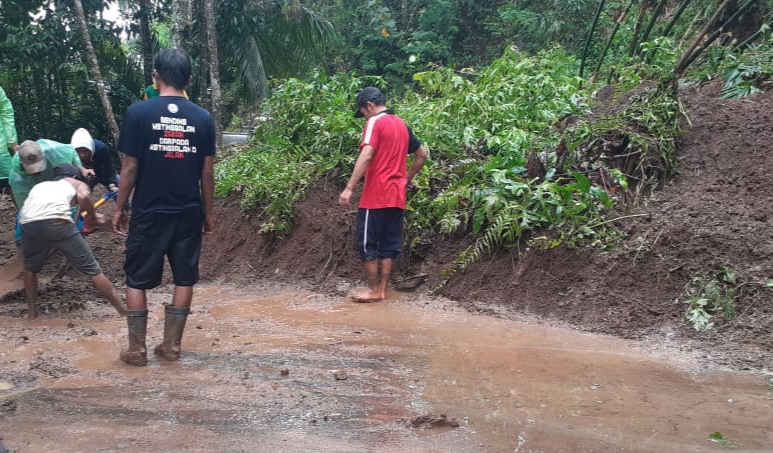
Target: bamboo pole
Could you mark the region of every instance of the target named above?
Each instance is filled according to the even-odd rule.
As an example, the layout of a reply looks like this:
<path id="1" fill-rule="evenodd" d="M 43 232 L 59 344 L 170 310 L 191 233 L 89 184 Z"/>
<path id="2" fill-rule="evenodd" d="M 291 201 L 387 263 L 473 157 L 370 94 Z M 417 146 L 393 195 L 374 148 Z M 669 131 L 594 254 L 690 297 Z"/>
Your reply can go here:
<path id="1" fill-rule="evenodd" d="M 667 37 L 677 22 L 681 17 L 687 6 L 690 4 L 691 0 L 683 0 L 677 9 L 673 17 L 664 30 L 661 36 Z"/>
<path id="2" fill-rule="evenodd" d="M 687 51 L 685 51 L 676 65 L 674 71 L 676 78 L 680 76 L 687 67 L 686 63 L 706 35 L 714 26 L 719 19 L 719 18 L 726 8 L 733 0 L 723 0 L 710 19 L 695 39 Z"/>
<path id="3" fill-rule="evenodd" d="M 629 51 L 629 56 L 634 58 L 639 43 L 638 39 L 642 23 L 646 14 L 646 10 L 649 5 L 649 0 L 641 0 L 641 3 L 639 7 L 639 12 L 636 23 L 634 27 L 632 39 Z"/>
<path id="4" fill-rule="evenodd" d="M 701 52 L 710 46 L 714 42 L 730 23 L 734 21 L 753 4 L 758 0 L 747 0 L 747 2 L 742 6 L 729 18 L 723 23 L 706 39 L 704 43 L 697 47 L 695 51 L 692 53 L 684 64 L 684 70 L 699 56 Z"/>
<path id="5" fill-rule="evenodd" d="M 773 27 L 773 18 L 769 19 L 767 17 L 773 17 L 773 13 L 769 13 L 764 16 L 768 19 L 760 29 L 750 36 L 745 40 L 733 48 L 733 51 L 736 51 L 750 44 L 756 40 L 759 36 L 763 34 L 763 29 L 765 26 L 769 27 Z"/>
<path id="6" fill-rule="evenodd" d="M 709 6 L 705 5 L 693 18 L 693 19 L 683 33 L 676 47 L 677 50 L 683 48 L 685 42 L 691 34 L 693 29 L 698 22 L 705 16 L 708 10 Z"/>
<path id="7" fill-rule="evenodd" d="M 660 0 L 653 12 L 649 22 L 639 42 L 646 42 L 649 38 L 650 34 L 663 10 L 667 0 Z M 640 53 L 638 47 L 636 50 L 636 54 Z"/>
<path id="8" fill-rule="evenodd" d="M 585 66 L 588 56 L 590 45 L 592 41 L 592 37 L 599 21 L 600 15 L 602 14 L 603 10 L 606 0 L 601 0 L 596 14 L 594 20 L 587 37 L 583 53 L 580 67 L 579 72 L 579 77 L 582 78 L 583 76 Z"/>
<path id="9" fill-rule="evenodd" d="M 625 21 L 629 12 L 636 0 L 630 0 L 627 6 L 622 14 L 618 18 L 607 42 L 601 54 L 593 73 L 598 74 L 601 68 L 602 64 L 611 45 L 619 29 Z"/>

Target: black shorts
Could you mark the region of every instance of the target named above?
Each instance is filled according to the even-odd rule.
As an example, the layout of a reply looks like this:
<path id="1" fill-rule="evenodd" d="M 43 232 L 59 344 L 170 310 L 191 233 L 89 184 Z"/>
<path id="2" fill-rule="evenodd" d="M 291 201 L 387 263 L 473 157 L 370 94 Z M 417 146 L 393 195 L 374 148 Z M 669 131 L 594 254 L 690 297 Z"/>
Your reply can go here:
<path id="1" fill-rule="evenodd" d="M 356 237 L 356 248 L 362 261 L 368 261 L 376 259 L 395 259 L 400 255 L 402 246 L 402 236 L 404 212 L 401 208 L 368 209 L 360 208 L 357 214 Z"/>
<path id="2" fill-rule="evenodd" d="M 192 286 L 199 281 L 199 262 L 202 237 L 203 215 L 201 209 L 196 209 L 174 214 L 151 213 L 133 214 L 129 226 L 129 232 L 126 242 L 126 257 L 124 269 L 127 276 L 126 285 L 134 289 L 145 290 L 154 288 L 160 285 L 162 281 L 165 255 L 168 258 L 175 286 Z"/>

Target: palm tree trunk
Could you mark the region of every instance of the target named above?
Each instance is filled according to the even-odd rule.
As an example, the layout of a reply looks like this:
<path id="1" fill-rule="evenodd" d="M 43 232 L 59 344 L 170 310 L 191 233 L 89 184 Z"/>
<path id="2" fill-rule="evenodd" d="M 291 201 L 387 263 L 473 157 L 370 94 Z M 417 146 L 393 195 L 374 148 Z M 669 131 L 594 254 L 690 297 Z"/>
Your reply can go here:
<path id="1" fill-rule="evenodd" d="M 81 0 L 74 0 L 77 15 L 77 19 L 81 28 L 82 38 L 86 47 L 87 54 L 89 58 L 94 79 L 96 83 L 98 94 L 103 105 L 104 111 L 113 136 L 113 144 L 117 144 L 119 136 L 119 129 L 113 113 L 112 106 L 108 97 L 104 82 L 90 36 Z"/>
<path id="2" fill-rule="evenodd" d="M 177 0 L 173 2 L 172 21 L 172 26 L 170 32 L 170 47 L 175 48 L 180 48 L 190 53 L 190 41 L 192 22 L 192 7 L 191 0 Z"/>
<path id="3" fill-rule="evenodd" d="M 141 52 L 143 64 L 143 74 L 145 83 L 149 85 L 152 81 L 153 51 L 151 32 L 150 28 L 152 4 L 150 0 L 141 0 L 139 4 L 139 13 L 141 45 Z"/>
<path id="4" fill-rule="evenodd" d="M 219 73 L 219 57 L 217 41 L 217 34 L 214 7 L 214 0 L 202 0 L 203 12 L 207 33 L 207 53 L 209 57 L 207 62 L 210 76 L 211 98 L 211 112 L 216 124 L 217 134 L 217 144 L 219 148 L 222 143 L 222 135 L 220 126 L 221 120 L 221 91 Z"/>

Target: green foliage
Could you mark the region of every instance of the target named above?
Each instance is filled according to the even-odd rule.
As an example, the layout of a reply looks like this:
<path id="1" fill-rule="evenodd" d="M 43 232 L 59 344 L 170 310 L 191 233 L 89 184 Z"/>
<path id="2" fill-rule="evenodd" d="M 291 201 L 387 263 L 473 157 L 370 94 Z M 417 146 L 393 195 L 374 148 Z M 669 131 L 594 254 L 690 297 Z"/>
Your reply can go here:
<path id="1" fill-rule="evenodd" d="M 709 441 L 718 444 L 724 448 L 733 449 L 737 447 L 733 442 L 731 442 L 724 438 L 723 434 L 719 432 L 713 432 L 709 437 Z"/>
<path id="2" fill-rule="evenodd" d="M 498 20 L 489 22 L 489 28 L 495 35 L 516 43 L 533 52 L 537 52 L 557 43 L 572 51 L 580 51 L 583 41 L 577 38 L 585 35 L 598 7 L 598 3 L 594 1 L 582 0 L 558 0 L 535 2 L 521 0 L 504 4 L 499 10 Z"/>
<path id="3" fill-rule="evenodd" d="M 694 277 L 690 286 L 684 291 L 683 300 L 688 306 L 685 317 L 687 322 L 700 332 L 710 329 L 714 324 L 711 320 L 716 314 L 723 314 L 726 320 L 732 320 L 736 314 L 736 303 L 739 297 L 738 291 L 742 288 L 743 284 L 738 280 L 734 271 L 728 268 L 723 268 L 711 275 Z"/>
<path id="4" fill-rule="evenodd" d="M 242 208 L 253 211 L 257 206 L 263 210 L 257 215 L 263 221 L 259 233 L 273 233 L 280 237 L 290 232 L 292 224 L 292 214 L 295 204 L 303 199 L 307 186 L 336 164 L 323 155 L 314 155 L 301 148 L 290 148 L 282 153 L 282 160 L 272 153 L 278 149 L 269 146 L 258 150 L 253 150 L 235 155 L 219 164 L 215 173 L 218 180 L 217 195 L 225 195 L 233 190 L 240 192 Z"/>
<path id="5" fill-rule="evenodd" d="M 422 244 L 439 235 L 468 231 L 478 239 L 445 274 L 449 277 L 495 249 L 514 245 L 527 238 L 533 247 L 581 246 L 585 244 L 604 245 L 615 237 L 614 227 L 603 218 L 616 201 L 594 175 L 600 168 L 583 167 L 581 145 L 602 130 L 583 121 L 569 131 L 555 126 L 559 119 L 588 112 L 584 101 L 589 95 L 576 76 L 577 61 L 556 47 L 532 56 L 510 47 L 499 60 L 477 71 L 457 71 L 444 67 L 415 74 L 414 78 L 420 90 L 387 100 L 431 149 L 431 159 L 415 181 L 423 189 L 409 197 L 407 234 L 413 244 Z M 362 121 L 352 118 L 354 96 L 365 85 L 379 85 L 389 94 L 384 78 L 355 78 L 342 74 L 331 77 L 315 72 L 309 81 L 289 79 L 276 86 L 266 104 L 271 119 L 258 129 L 250 149 L 224 158 L 217 165 L 218 194 L 239 192 L 244 209 L 257 214 L 263 223 L 262 231 L 284 235 L 290 228 L 294 202 L 301 199 L 310 182 L 324 174 L 339 174 L 346 179 L 355 158 Z M 642 132 L 631 141 L 639 146 L 652 145 L 644 140 L 647 132 L 665 121 L 642 107 L 655 96 L 642 100 L 641 110 L 627 113 L 618 123 L 636 122 L 628 127 Z M 569 139 L 567 171 L 556 171 L 558 144 Z M 613 167 L 604 171 L 615 184 L 628 190 L 628 175 Z M 531 176 L 528 169 L 536 163 L 547 169 L 543 175 Z M 664 113 L 673 120 L 674 111 Z M 672 143 L 672 135 L 661 138 Z"/>
<path id="6" fill-rule="evenodd" d="M 73 11 L 64 3 L 48 4 L 38 11 L 39 5 L 29 3 L 27 11 L 14 11 L 21 4 L 9 5 L 3 4 L 4 19 L 17 18 L 4 24 L 0 46 L 0 82 L 14 106 L 19 140 L 46 138 L 68 143 L 73 131 L 79 127 L 88 128 L 93 136 L 107 142 L 111 141 L 111 132 L 104 115 L 77 26 L 73 25 Z M 92 40 L 113 109 L 119 117 L 130 103 L 136 100 L 142 86 L 141 74 L 136 63 L 126 56 L 118 36 L 122 29 L 97 17 L 96 10 L 102 6 L 97 2 L 84 2 Z M 32 11 L 38 13 L 38 19 L 32 22 L 29 15 Z"/>
<path id="7" fill-rule="evenodd" d="M 289 2 L 285 0 L 274 0 L 263 2 L 246 2 L 239 0 L 217 0 L 216 5 L 216 16 L 221 65 L 220 74 L 225 91 L 234 91 L 237 100 L 253 102 L 265 96 L 268 77 L 279 78 L 298 77 L 323 61 L 324 51 L 335 35 L 332 25 L 310 9 L 301 6 L 300 2 Z M 195 58 L 199 57 L 200 51 L 195 50 L 190 53 Z"/>
<path id="8" fill-rule="evenodd" d="M 217 195 L 225 195 L 233 191 L 240 193 L 242 209 L 256 214 L 262 223 L 260 233 L 272 233 L 281 237 L 291 230 L 294 204 L 303 199 L 308 185 L 335 168 L 340 168 L 354 161 L 360 129 L 353 117 L 352 94 L 361 88 L 359 80 L 349 77 L 329 78 L 317 72 L 309 83 L 292 78 L 275 87 L 265 105 L 271 119 L 260 126 L 253 137 L 253 146 L 236 154 L 225 156 L 216 165 Z"/>
<path id="9" fill-rule="evenodd" d="M 761 31 L 766 36 L 758 45 L 749 45 L 734 49 L 729 47 L 713 46 L 707 51 L 693 78 L 701 82 L 706 82 L 720 77 L 723 85 L 721 96 L 725 98 L 738 98 L 757 93 L 770 86 L 770 78 L 773 73 L 773 36 L 769 31 L 769 27 L 763 26 Z"/>
<path id="10" fill-rule="evenodd" d="M 604 246 L 617 237 L 612 223 L 604 218 L 617 200 L 612 193 L 615 186 L 625 194 L 647 181 L 665 176 L 673 162 L 676 102 L 658 90 L 643 90 L 624 112 L 599 122 L 576 121 L 571 128 L 557 127 L 566 117 L 585 115 L 592 87 L 584 88 L 576 75 L 578 62 L 557 46 L 532 56 L 511 47 L 498 59 L 482 69 L 458 71 L 443 66 L 414 74 L 418 90 L 393 99 L 384 78 L 358 78 L 343 74 L 330 77 L 316 71 L 307 82 L 291 78 L 277 85 L 265 105 L 271 119 L 259 127 L 248 150 L 222 158 L 217 166 L 218 194 L 238 192 L 244 209 L 258 215 L 264 232 L 282 235 L 290 230 L 293 208 L 311 182 L 323 175 L 340 175 L 339 184 L 350 175 L 363 122 L 352 117 L 354 96 L 365 85 L 379 85 L 387 94 L 389 103 L 431 150 L 431 159 L 414 182 L 423 189 L 409 196 L 407 234 L 412 245 L 425 244 L 438 235 L 471 232 L 477 239 L 444 274 L 448 278 L 498 248 L 523 244 L 541 248 L 592 245 Z M 612 130 L 627 134 L 632 153 L 643 155 L 636 175 L 604 158 L 589 164 L 587 146 Z M 669 157 L 660 172 L 647 173 L 650 160 L 660 161 L 661 153 Z M 565 165 L 558 169 L 560 145 L 566 145 Z"/>
<path id="11" fill-rule="evenodd" d="M 543 236 L 535 238 L 531 243 L 542 248 L 553 248 L 563 244 L 572 247 L 598 239 L 602 234 L 603 229 L 597 229 L 592 226 L 614 203 L 606 192 L 591 184 L 590 180 L 579 172 L 573 173 L 574 182 L 568 183 L 561 179 L 534 184 L 526 181 L 517 182 L 506 178 L 502 170 L 493 170 L 493 185 L 473 192 L 473 204 L 478 206 L 473 215 L 473 233 L 483 233 L 474 243 L 463 252 L 450 269 L 445 270 L 443 275 L 448 279 L 456 272 L 466 270 L 468 266 L 502 246 L 514 244 L 526 234 L 550 228 L 554 237 Z"/>

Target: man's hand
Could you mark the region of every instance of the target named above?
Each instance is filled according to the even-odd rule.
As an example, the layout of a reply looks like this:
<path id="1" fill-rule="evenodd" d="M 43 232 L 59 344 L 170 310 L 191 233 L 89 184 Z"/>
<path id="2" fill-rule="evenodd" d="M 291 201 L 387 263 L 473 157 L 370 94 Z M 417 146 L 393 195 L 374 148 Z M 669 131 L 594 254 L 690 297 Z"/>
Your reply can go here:
<path id="1" fill-rule="evenodd" d="M 88 169 L 81 167 L 80 170 L 81 170 L 81 174 L 83 178 L 87 179 L 90 177 L 95 177 L 95 171 L 92 169 Z"/>
<path id="2" fill-rule="evenodd" d="M 350 203 L 351 197 L 353 193 L 353 190 L 347 187 L 339 196 L 339 204 L 342 205 L 349 205 Z"/>
<path id="3" fill-rule="evenodd" d="M 125 211 L 122 209 L 115 209 L 112 221 L 113 232 L 122 236 L 126 236 L 127 217 Z"/>
<path id="4" fill-rule="evenodd" d="M 214 231 L 214 220 L 212 216 L 205 216 L 204 220 L 203 229 L 203 233 L 209 235 L 213 233 Z"/>
<path id="5" fill-rule="evenodd" d="M 110 183 L 108 187 L 108 190 L 113 193 L 118 192 L 118 188 L 115 183 Z"/>

